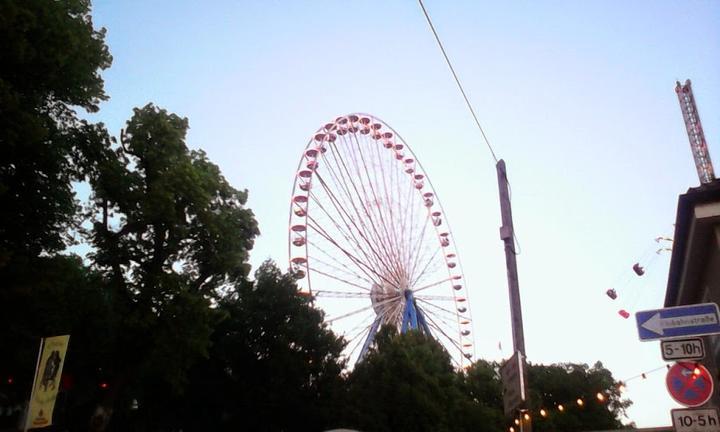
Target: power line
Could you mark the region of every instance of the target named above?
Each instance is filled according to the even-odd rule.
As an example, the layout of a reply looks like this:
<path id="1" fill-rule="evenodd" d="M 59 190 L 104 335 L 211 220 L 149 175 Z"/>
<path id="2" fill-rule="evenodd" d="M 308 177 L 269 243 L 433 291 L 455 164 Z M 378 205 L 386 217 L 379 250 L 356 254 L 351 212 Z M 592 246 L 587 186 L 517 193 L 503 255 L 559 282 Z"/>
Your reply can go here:
<path id="1" fill-rule="evenodd" d="M 422 0 L 418 0 L 419 4 L 428 23 L 432 31 L 438 45 L 458 87 L 467 106 L 490 152 L 496 165 L 498 163 L 498 159 L 493 148 L 488 139 L 470 102 L 458 76 L 451 62 L 443 45 L 427 11 Z M 514 248 L 513 253 L 516 255 L 520 255 L 520 244 L 517 236 L 513 232 Z M 510 189 L 510 183 L 508 179 L 508 186 Z"/>
<path id="2" fill-rule="evenodd" d="M 496 164 L 498 163 L 498 159 L 484 131 L 472 106 L 448 56 L 436 30 L 424 5 L 422 0 L 418 0 L 419 4 L 428 23 L 433 33 L 439 47 L 452 74 L 456 83 L 475 122 Z"/>

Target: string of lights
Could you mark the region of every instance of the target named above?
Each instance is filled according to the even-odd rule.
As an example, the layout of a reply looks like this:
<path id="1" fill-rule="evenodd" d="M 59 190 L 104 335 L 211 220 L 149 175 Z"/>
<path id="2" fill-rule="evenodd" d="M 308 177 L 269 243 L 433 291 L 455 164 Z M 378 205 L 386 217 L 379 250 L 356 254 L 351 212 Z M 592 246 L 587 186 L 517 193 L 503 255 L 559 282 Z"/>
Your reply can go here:
<path id="1" fill-rule="evenodd" d="M 514 418 L 509 427 L 509 432 L 518 432 L 517 426 L 520 426 L 523 421 L 529 421 L 534 417 L 547 418 L 553 415 L 561 415 L 573 409 L 584 409 L 589 403 L 605 404 L 609 401 L 612 393 L 612 389 L 601 389 L 591 396 L 585 395 L 579 395 L 573 400 L 566 400 L 547 404 L 536 409 L 529 409 L 521 410 L 519 416 Z M 670 369 L 670 363 L 656 368 L 642 372 L 629 378 L 617 381 L 617 389 L 620 393 L 624 393 L 627 389 L 627 383 L 637 379 L 647 379 L 647 376 L 655 372 L 666 369 Z M 693 373 L 697 374 L 699 373 L 696 369 Z"/>

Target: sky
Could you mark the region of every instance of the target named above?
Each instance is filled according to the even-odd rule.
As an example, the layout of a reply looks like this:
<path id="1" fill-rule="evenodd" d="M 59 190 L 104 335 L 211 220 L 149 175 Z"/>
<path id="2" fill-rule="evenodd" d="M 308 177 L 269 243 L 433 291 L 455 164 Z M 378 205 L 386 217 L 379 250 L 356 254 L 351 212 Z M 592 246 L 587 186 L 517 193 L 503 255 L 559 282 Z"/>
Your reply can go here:
<path id="1" fill-rule="evenodd" d="M 602 362 L 617 379 L 627 379 L 664 366 L 658 342 L 639 342 L 633 318 L 625 320 L 616 313 L 621 307 L 631 312 L 662 307 L 670 254 L 656 254 L 658 236 L 672 236 L 678 195 L 699 184 L 674 88 L 676 80 L 691 79 L 712 158 L 720 165 L 720 3 L 712 1 L 668 1 L 502 2 L 429 0 L 425 3 L 496 154 L 507 162 L 516 232 L 520 247 L 518 266 L 528 360 L 533 363 Z M 499 361 L 513 354 L 503 245 L 499 237 L 500 216 L 495 166 L 443 60 L 417 2 L 407 0 L 351 2 L 331 1 L 94 1 L 94 25 L 106 28 L 114 65 L 102 74 L 110 98 L 92 118 L 103 123 L 117 136 L 135 108 L 150 102 L 190 119 L 189 147 L 204 149 L 234 187 L 249 190 L 248 206 L 254 211 L 262 230 L 250 257 L 254 267 L 269 258 L 286 265 L 289 202 L 298 162 L 311 135 L 326 122 L 355 111 L 376 115 L 400 133 L 422 163 L 443 206 L 465 269 L 478 357 Z M 669 409 L 679 407 L 666 392 L 663 369 L 629 381 L 626 396 L 635 402 L 624 421 L 647 427 L 671 424 Z M 630 270 L 635 261 L 645 265 L 647 273 L 639 278 Z M 619 299 L 610 301 L 604 291 L 615 287 Z"/>

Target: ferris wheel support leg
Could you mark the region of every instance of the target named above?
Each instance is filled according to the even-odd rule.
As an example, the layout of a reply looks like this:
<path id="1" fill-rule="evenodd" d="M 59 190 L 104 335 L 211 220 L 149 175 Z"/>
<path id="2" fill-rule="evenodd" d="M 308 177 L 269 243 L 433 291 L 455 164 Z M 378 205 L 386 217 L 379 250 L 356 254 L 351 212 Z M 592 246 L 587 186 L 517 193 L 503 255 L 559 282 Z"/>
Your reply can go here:
<path id="1" fill-rule="evenodd" d="M 418 330 L 418 316 L 415 304 L 415 302 L 412 290 L 407 289 L 404 294 L 406 300 L 405 305 L 405 309 L 403 315 L 403 320 L 401 329 L 401 333 L 405 333 L 409 328 L 413 330 Z"/>
<path id="2" fill-rule="evenodd" d="M 358 358 L 358 362 L 361 362 L 364 358 L 368 350 L 374 341 L 375 336 L 382 320 L 383 314 L 377 316 L 370 329 L 362 348 Z"/>
<path id="3" fill-rule="evenodd" d="M 428 336 L 432 336 L 430 329 L 425 319 L 424 313 L 421 308 L 416 305 L 415 304 L 416 311 L 417 309 L 418 322 L 420 326 L 424 333 Z"/>

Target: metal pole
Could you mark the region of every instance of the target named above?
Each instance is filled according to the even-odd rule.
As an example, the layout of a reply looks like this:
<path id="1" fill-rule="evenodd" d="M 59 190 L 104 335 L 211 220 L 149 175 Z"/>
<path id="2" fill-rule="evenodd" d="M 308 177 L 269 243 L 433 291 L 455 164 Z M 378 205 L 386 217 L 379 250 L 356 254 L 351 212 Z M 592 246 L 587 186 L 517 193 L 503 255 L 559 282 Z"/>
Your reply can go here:
<path id="1" fill-rule="evenodd" d="M 504 243 L 506 262 L 512 325 L 513 345 L 514 352 L 519 351 L 523 357 L 526 357 L 519 286 L 517 269 L 514 232 L 511 205 L 509 195 L 509 189 L 507 177 L 507 173 L 504 161 L 502 159 L 496 165 L 497 171 L 502 221 L 502 225 L 500 229 L 500 236 Z"/>
<path id="2" fill-rule="evenodd" d="M 44 338 L 41 338 L 40 343 L 34 378 L 31 390 L 31 393 L 25 413 L 25 419 L 23 427 L 24 432 L 27 432 L 30 412 L 30 407 L 34 394 L 36 383 L 39 373 L 39 368 L 41 360 L 42 352 L 43 352 Z"/>
<path id="3" fill-rule="evenodd" d="M 514 230 L 507 172 L 504 160 L 500 159 L 496 165 L 498 181 L 502 225 L 500 229 L 500 236 L 504 243 L 511 314 L 511 319 L 513 342 L 513 350 L 516 354 L 520 363 L 518 369 L 522 399 L 527 401 L 527 385 L 524 367 L 526 355 L 520 296 L 516 257 Z M 531 419 L 525 420 L 524 415 L 527 410 L 520 409 L 520 432 L 532 432 Z"/>

